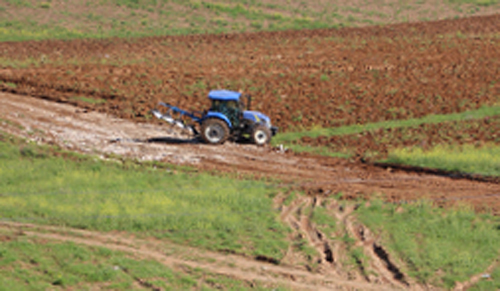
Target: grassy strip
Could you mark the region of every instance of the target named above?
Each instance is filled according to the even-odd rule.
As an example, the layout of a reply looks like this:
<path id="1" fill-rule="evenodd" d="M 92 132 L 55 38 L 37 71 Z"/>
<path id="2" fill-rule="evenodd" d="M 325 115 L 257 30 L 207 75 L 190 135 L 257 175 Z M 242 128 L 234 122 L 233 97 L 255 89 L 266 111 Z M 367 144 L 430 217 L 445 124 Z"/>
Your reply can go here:
<path id="1" fill-rule="evenodd" d="M 21 7 L 41 14 L 50 12 L 59 16 L 61 20 L 56 23 L 40 23 L 35 20 L 21 20 L 14 17 L 0 22 L 0 41 L 17 41 L 55 39 L 99 38 L 120 37 L 138 37 L 162 35 L 184 35 L 202 33 L 219 33 L 270 30 L 329 28 L 340 26 L 339 21 L 332 22 L 319 19 L 314 19 L 306 15 L 286 12 L 295 16 L 288 16 L 280 12 L 284 8 L 272 13 L 268 13 L 260 7 L 262 3 L 254 3 L 254 5 L 233 4 L 199 1 L 171 1 L 174 3 L 149 3 L 133 1 L 111 1 L 112 3 L 106 3 L 93 3 L 103 9 L 115 9 L 119 7 L 123 12 L 118 16 L 111 18 L 101 14 L 98 10 L 85 15 L 75 15 L 71 20 L 67 19 L 72 16 L 60 8 L 48 7 Z M 65 22 L 72 22 L 71 28 L 66 28 Z M 311 11 L 307 14 L 312 16 Z"/>
<path id="2" fill-rule="evenodd" d="M 209 289 L 243 289 L 251 287 L 244 283 L 236 280 L 212 274 L 199 270 L 174 271 L 154 261 L 133 259 L 122 253 L 99 247 L 86 247 L 70 243 L 59 243 L 17 236 L 12 233 L 0 233 L 3 242 L 0 246 L 0 285 L 2 290 L 51 290 L 55 288 L 74 289 L 99 289 L 124 290 L 136 289 L 138 285 L 151 286 L 152 289 L 172 290 Z"/>
<path id="3" fill-rule="evenodd" d="M 18 28 L 7 28 L 7 23 L 0 23 L 0 41 L 22 41 L 35 40 L 58 39 L 75 39 L 89 37 L 93 36 L 94 38 L 98 36 L 91 34 L 89 34 L 74 30 L 69 30 L 62 27 L 50 27 L 34 25 L 32 26 L 26 26 L 22 25 Z"/>
<path id="4" fill-rule="evenodd" d="M 88 38 L 100 39 L 103 38 L 112 38 L 116 37 L 121 38 L 135 38 L 151 36 L 174 35 L 184 35 L 206 33 L 208 32 L 217 33 L 225 32 L 215 28 L 213 31 L 205 31 L 199 28 L 184 27 L 164 29 L 151 29 L 143 31 L 134 31 L 132 26 L 130 30 L 124 28 L 107 31 L 92 32 L 92 31 L 73 30 L 58 26 L 35 25 L 28 27 L 21 27 L 16 29 L 1 27 L 6 25 L 1 23 L 0 24 L 0 42 L 11 42 L 35 40 L 42 40 L 57 39 L 64 40 Z"/>
<path id="5" fill-rule="evenodd" d="M 418 147 L 410 149 L 403 148 L 392 151 L 384 162 L 409 165 L 453 171 L 464 173 L 485 175 L 490 176 L 500 176 L 500 146 L 496 145 L 488 145 L 478 148 L 471 145 L 456 146 L 450 145 L 439 145 L 431 150 L 425 151 Z"/>
<path id="6" fill-rule="evenodd" d="M 407 266 L 406 273 L 424 283 L 451 288 L 458 282 L 467 281 L 471 276 L 483 272 L 500 254 L 498 242 L 500 238 L 499 218 L 491 215 L 477 215 L 473 211 L 465 209 L 447 210 L 436 208 L 425 202 L 414 204 L 402 205 L 384 204 L 379 201 L 374 201 L 368 206 L 362 206 L 356 211 L 357 215 L 362 222 L 378 235 L 380 235 L 384 246 Z"/>
<path id="7" fill-rule="evenodd" d="M 83 96 L 74 96 L 69 99 L 72 101 L 78 101 L 91 104 L 99 104 L 106 103 L 106 100 L 104 99 L 100 99 L 90 98 Z"/>
<path id="8" fill-rule="evenodd" d="M 405 120 L 392 120 L 380 122 L 356 125 L 344 126 L 336 128 L 314 128 L 306 131 L 294 132 L 289 132 L 277 135 L 273 140 L 273 144 L 286 144 L 304 137 L 316 138 L 320 136 L 333 136 L 354 134 L 372 130 L 407 127 L 415 127 L 424 124 L 434 124 L 444 122 L 457 121 L 467 119 L 478 119 L 490 116 L 495 116 L 500 115 L 500 106 L 484 106 L 478 109 L 459 113 L 430 115 L 420 118 L 416 118 Z"/>
<path id="9" fill-rule="evenodd" d="M 383 24 L 418 20 L 423 21 L 465 16 L 478 13 L 483 14 L 491 6 L 498 5 L 498 0 L 474 0 L 432 1 L 426 5 L 419 3 L 408 3 L 404 5 L 395 0 L 383 3 L 361 6 L 347 2 L 343 3 L 331 1 L 311 4 L 306 1 L 296 0 L 287 1 L 267 0 L 208 1 L 192 0 L 151 1 L 147 0 L 111 0 L 67 1 L 55 3 L 49 1 L 37 3 L 18 0 L 0 4 L 0 41 L 12 41 L 53 39 L 120 37 L 134 37 L 158 35 L 176 35 L 181 34 L 235 32 L 269 30 L 328 28 L 344 26 Z M 439 13 L 428 9 L 427 5 L 438 6 Z M 409 19 L 405 11 L 412 11 L 416 16 Z"/>
<path id="10" fill-rule="evenodd" d="M 1 218 L 17 221 L 25 221 L 106 231 L 117 230 L 136 232 L 169 239 L 176 242 L 214 250 L 223 250 L 251 255 L 261 255 L 280 260 L 287 247 L 286 236 L 287 228 L 279 222 L 279 213 L 272 208 L 272 198 L 278 190 L 258 181 L 245 181 L 194 173 L 181 170 L 113 163 L 72 156 L 72 160 L 54 156 L 62 154 L 53 148 L 41 148 L 0 134 L 0 208 Z"/>

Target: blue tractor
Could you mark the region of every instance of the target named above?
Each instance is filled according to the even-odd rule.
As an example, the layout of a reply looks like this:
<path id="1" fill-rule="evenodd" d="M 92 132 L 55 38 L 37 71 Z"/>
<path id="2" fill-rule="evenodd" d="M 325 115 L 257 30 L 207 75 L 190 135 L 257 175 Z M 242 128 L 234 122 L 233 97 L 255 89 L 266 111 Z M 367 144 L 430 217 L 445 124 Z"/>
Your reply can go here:
<path id="1" fill-rule="evenodd" d="M 199 134 L 204 141 L 209 144 L 223 144 L 227 139 L 239 140 L 248 139 L 253 143 L 257 145 L 262 146 L 269 143 L 271 139 L 277 132 L 278 128 L 272 125 L 269 117 L 260 112 L 249 110 L 251 103 L 251 99 L 250 95 L 242 95 L 241 93 L 227 90 L 213 90 L 209 92 L 208 96 L 212 103 L 210 109 L 202 113 L 196 112 L 188 112 L 166 103 L 160 102 L 159 105 L 167 108 L 167 112 L 163 113 L 155 109 L 152 112 L 156 117 L 187 130 L 195 134 Z M 200 125 L 198 129 L 193 126 L 186 125 L 181 119 L 174 119 L 171 113 L 176 113 L 182 116 L 187 116 Z M 245 97 L 247 102 L 244 102 Z"/>

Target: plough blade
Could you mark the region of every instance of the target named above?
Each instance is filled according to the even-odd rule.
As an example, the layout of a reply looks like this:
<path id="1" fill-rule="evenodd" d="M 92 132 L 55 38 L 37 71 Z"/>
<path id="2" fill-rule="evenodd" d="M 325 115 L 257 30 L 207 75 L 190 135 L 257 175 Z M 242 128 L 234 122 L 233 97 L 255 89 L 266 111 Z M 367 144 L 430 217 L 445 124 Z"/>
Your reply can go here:
<path id="1" fill-rule="evenodd" d="M 194 132 L 192 127 L 190 126 L 185 125 L 181 120 L 177 120 L 175 119 L 167 113 L 165 114 L 163 114 L 159 111 L 155 109 L 151 111 L 156 118 L 163 120 L 167 122 L 184 130 L 186 130 L 191 134 L 195 133 Z"/>

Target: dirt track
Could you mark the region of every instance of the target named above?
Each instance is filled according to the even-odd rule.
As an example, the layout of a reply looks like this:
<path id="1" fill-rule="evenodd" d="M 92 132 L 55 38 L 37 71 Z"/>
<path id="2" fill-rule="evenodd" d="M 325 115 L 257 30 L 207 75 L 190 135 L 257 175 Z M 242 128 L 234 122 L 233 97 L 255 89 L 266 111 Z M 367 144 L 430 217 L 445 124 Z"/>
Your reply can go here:
<path id="1" fill-rule="evenodd" d="M 259 262 L 254 260 L 234 255 L 227 255 L 206 251 L 202 251 L 192 248 L 173 244 L 163 241 L 156 241 L 152 239 L 141 239 L 117 233 L 110 234 L 81 230 L 7 222 L 0 222 L 0 228 L 16 230 L 18 234 L 37 238 L 78 243 L 85 245 L 103 247 L 113 250 L 132 254 L 139 259 L 152 259 L 171 268 L 186 266 L 193 268 L 201 268 L 210 272 L 232 277 L 247 282 L 257 281 L 266 284 L 279 284 L 297 290 L 379 290 L 380 286 L 372 284 L 345 280 L 337 276 L 327 276 L 320 274 L 314 274 L 302 269 L 287 265 L 282 266 Z M 386 285 L 385 290 L 393 289 Z"/>
<path id="2" fill-rule="evenodd" d="M 387 170 L 353 161 L 281 152 L 277 149 L 259 148 L 252 145 L 238 144 L 228 142 L 221 146 L 211 146 L 203 144 L 170 129 L 168 125 L 160 126 L 148 124 L 140 124 L 99 113 L 85 110 L 66 104 L 61 104 L 35 98 L 5 93 L 0 93 L 0 118 L 3 130 L 40 142 L 57 144 L 68 149 L 107 156 L 114 154 L 124 155 L 141 160 L 157 160 L 180 164 L 189 164 L 203 169 L 254 175 L 255 176 L 281 179 L 282 183 L 299 187 L 308 191 L 310 195 L 326 195 L 342 192 L 346 198 L 363 197 L 384 194 L 388 201 L 405 201 L 426 198 L 437 200 L 441 204 L 453 204 L 459 201 L 472 205 L 478 210 L 491 208 L 497 214 L 500 210 L 500 184 L 488 183 L 430 175 Z M 23 129 L 13 125 L 11 122 L 21 124 Z"/>

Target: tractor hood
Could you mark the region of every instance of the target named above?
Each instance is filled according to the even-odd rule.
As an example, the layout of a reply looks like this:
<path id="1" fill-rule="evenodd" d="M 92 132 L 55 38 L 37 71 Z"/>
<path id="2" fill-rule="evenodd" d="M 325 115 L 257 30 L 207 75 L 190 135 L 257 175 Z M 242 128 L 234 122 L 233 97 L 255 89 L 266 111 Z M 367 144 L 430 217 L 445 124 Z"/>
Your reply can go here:
<path id="1" fill-rule="evenodd" d="M 243 118 L 246 119 L 251 120 L 257 123 L 260 122 L 261 122 L 265 124 L 269 127 L 271 127 L 271 125 L 270 118 L 264 114 L 260 112 L 256 111 L 244 111 L 243 114 Z"/>

